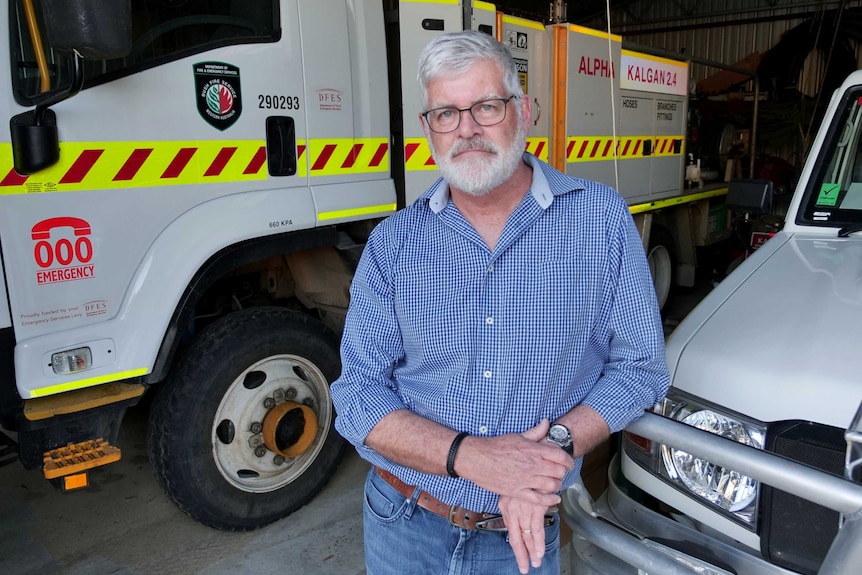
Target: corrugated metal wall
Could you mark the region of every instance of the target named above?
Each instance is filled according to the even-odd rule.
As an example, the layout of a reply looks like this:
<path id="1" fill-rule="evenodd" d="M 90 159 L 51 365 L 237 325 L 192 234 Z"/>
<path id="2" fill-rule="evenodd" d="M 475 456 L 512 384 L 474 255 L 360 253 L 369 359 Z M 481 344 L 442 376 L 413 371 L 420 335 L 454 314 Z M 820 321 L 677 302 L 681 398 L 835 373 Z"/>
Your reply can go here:
<path id="1" fill-rule="evenodd" d="M 691 0 L 663 1 L 639 0 L 611 13 L 612 31 L 623 36 L 624 40 L 676 53 L 682 52 L 696 57 L 732 65 L 754 52 L 765 53 L 779 41 L 784 33 L 800 24 L 819 11 L 837 9 L 843 4 L 837 1 L 815 2 L 808 0 Z M 823 63 L 815 56 L 802 71 L 799 85 L 805 93 L 813 94 L 821 82 Z M 691 79 L 696 82 L 714 73 L 718 69 L 694 63 L 691 67 Z M 593 28 L 606 29 L 606 18 L 583 23 Z M 843 3 L 844 8 L 862 8 L 862 1 L 848 1 Z M 856 45 L 857 64 L 862 68 L 862 47 Z M 831 34 L 832 30 L 822 29 L 820 34 Z"/>

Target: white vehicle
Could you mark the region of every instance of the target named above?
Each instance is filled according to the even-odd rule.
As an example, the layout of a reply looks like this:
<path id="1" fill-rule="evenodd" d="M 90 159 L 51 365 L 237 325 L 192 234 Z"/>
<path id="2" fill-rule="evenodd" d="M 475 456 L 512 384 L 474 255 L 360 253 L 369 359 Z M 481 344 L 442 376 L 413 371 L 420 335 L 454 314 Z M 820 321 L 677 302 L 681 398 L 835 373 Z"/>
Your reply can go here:
<path id="1" fill-rule="evenodd" d="M 666 399 L 654 409 L 658 414 L 733 440 L 706 454 L 695 443 L 677 444 L 672 431 L 660 439 L 636 434 L 652 428 L 638 422 L 623 434 L 621 454 L 609 473 L 610 487 L 595 505 L 573 506 L 573 571 L 580 574 L 665 573 L 640 562 L 663 554 L 686 566 L 685 573 L 719 574 L 858 573 L 862 567 L 862 538 L 858 525 L 862 512 L 862 463 L 860 459 L 862 376 L 858 366 L 858 327 L 862 322 L 862 159 L 862 72 L 854 72 L 833 96 L 803 170 L 783 227 L 696 306 L 669 338 L 666 351 L 673 383 Z M 742 182 L 738 191 L 731 182 L 731 195 L 742 204 L 757 210 L 771 199 L 767 182 Z M 624 530 L 593 529 L 597 524 L 583 509 Z M 605 539 L 624 534 L 613 549 Z M 787 460 L 752 457 L 772 453 Z M 629 554 L 632 543 L 644 553 Z"/>
<path id="2" fill-rule="evenodd" d="M 89 471 L 122 456 L 116 439 L 125 409 L 150 392 L 149 452 L 155 474 L 169 496 L 194 519 L 219 529 L 253 529 L 291 513 L 321 489 L 337 465 L 345 444 L 334 431 L 329 384 L 339 373 L 338 338 L 345 314 L 353 265 L 373 224 L 419 196 L 438 175 L 418 119 L 420 108 L 414 68 L 419 51 L 436 34 L 473 27 L 509 43 L 536 113 L 527 149 L 563 170 L 617 184 L 613 158 L 619 159 L 619 185 L 637 219 L 663 301 L 672 282 L 690 285 L 694 278 L 694 247 L 711 241 L 722 229 L 709 225 L 710 214 L 721 209 L 727 186 L 684 190 L 687 63 L 623 50 L 619 37 L 566 24 L 550 26 L 502 14 L 487 2 L 364 0 L 194 0 L 177 2 L 133 0 L 12 0 L 0 16 L 0 113 L 11 125 L 0 137 L 0 424 L 16 436 L 20 461 L 67 490 L 87 485 Z M 611 94 L 620 102 L 616 117 L 609 103 Z"/>

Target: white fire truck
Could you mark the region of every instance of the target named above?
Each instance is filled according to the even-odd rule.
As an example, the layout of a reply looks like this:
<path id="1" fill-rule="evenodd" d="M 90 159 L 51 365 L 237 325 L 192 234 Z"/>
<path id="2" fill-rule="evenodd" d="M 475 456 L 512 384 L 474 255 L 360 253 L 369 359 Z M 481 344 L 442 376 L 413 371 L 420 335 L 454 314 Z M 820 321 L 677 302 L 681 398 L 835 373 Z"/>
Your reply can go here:
<path id="1" fill-rule="evenodd" d="M 711 220 L 726 188 L 683 191 L 687 64 L 622 49 L 620 37 L 563 23 L 550 26 L 502 14 L 488 2 L 404 0 L 12 0 L 0 17 L 0 68 L 4 68 L 0 110 L 11 126 L 0 138 L 0 423 L 17 440 L 19 461 L 67 490 L 87 485 L 89 471 L 121 457 L 116 435 L 126 409 L 151 393 L 148 450 L 158 482 L 183 511 L 202 523 L 227 531 L 255 528 L 289 514 L 314 496 L 334 471 L 345 445 L 334 431 L 328 384 L 339 375 L 338 337 L 346 310 L 352 269 L 371 226 L 415 198 L 438 176 L 421 128 L 414 66 L 420 49 L 436 34 L 472 26 L 509 44 L 536 112 L 527 150 L 567 172 L 612 183 L 628 199 L 648 250 L 662 301 L 672 283 L 692 284 L 695 248 L 720 230 Z"/>

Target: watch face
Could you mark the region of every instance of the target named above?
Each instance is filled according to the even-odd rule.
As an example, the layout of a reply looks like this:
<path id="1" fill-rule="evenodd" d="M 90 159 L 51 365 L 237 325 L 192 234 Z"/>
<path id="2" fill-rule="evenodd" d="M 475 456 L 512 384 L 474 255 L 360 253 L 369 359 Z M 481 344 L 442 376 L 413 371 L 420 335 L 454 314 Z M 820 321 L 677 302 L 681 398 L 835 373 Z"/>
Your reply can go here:
<path id="1" fill-rule="evenodd" d="M 569 432 L 567 428 L 560 424 L 556 424 L 550 427 L 548 435 L 549 439 L 562 446 L 568 445 L 572 440 Z"/>

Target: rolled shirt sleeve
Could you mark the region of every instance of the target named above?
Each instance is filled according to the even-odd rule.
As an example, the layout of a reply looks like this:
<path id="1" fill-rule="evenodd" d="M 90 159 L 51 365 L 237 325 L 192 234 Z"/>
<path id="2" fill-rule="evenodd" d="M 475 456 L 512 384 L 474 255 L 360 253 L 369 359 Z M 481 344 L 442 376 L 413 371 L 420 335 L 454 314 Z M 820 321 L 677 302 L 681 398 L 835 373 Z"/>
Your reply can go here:
<path id="1" fill-rule="evenodd" d="M 341 343 L 342 375 L 332 386 L 333 401 L 337 407 L 336 428 L 346 439 L 358 447 L 362 446 L 365 439 L 377 422 L 390 412 L 406 407 L 397 392 L 392 373 L 394 365 L 403 357 L 403 346 L 394 308 L 392 284 L 386 242 L 380 231 L 388 226 L 388 221 L 379 225 L 372 233 L 362 255 L 350 289 L 351 302 Z"/>

